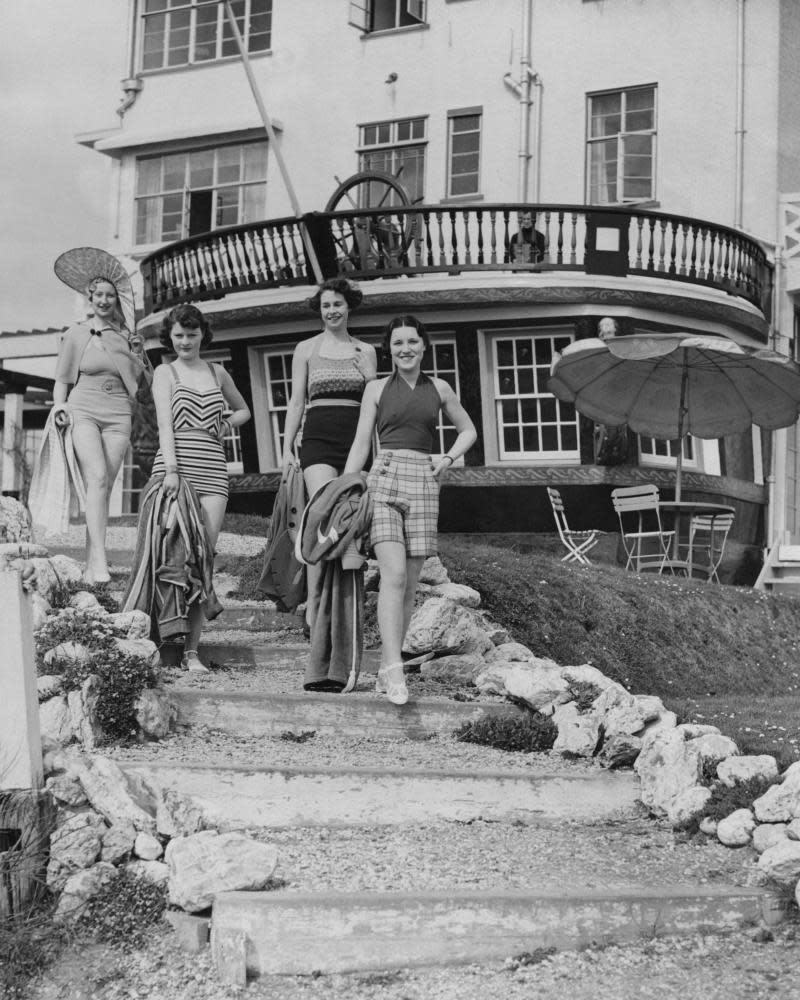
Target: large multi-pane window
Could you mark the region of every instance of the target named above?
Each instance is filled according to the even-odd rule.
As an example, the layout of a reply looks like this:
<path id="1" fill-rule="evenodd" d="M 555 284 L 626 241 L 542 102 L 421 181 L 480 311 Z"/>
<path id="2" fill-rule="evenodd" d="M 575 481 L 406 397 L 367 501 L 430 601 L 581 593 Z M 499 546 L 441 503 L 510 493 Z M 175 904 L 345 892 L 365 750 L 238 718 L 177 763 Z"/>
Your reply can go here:
<path id="1" fill-rule="evenodd" d="M 499 457 L 506 460 L 523 459 L 530 460 L 575 459 L 579 457 L 578 420 L 574 405 L 557 400 L 547 389 L 554 352 L 563 350 L 572 340 L 571 335 L 550 333 L 501 336 L 493 341 L 494 387 Z"/>
<path id="2" fill-rule="evenodd" d="M 449 197 L 464 195 L 478 194 L 480 186 L 481 109 L 467 109 L 448 113 L 448 181 L 447 192 Z"/>
<path id="3" fill-rule="evenodd" d="M 209 232 L 217 228 L 258 220 L 264 217 L 266 205 L 267 144 L 259 142 L 139 158 L 137 162 L 136 185 L 136 243 L 140 245 L 174 240 Z"/>
<path id="4" fill-rule="evenodd" d="M 643 436 L 639 436 L 640 463 L 647 465 L 657 465 L 674 466 L 677 458 L 677 442 L 656 439 Z M 688 435 L 683 438 L 683 466 L 696 467 L 696 461 L 694 441 L 692 437 Z"/>
<path id="5" fill-rule="evenodd" d="M 649 86 L 590 95 L 588 99 L 588 127 L 587 150 L 588 199 L 591 204 L 613 204 L 654 199 L 655 192 L 656 86 Z"/>
<path id="6" fill-rule="evenodd" d="M 349 23 L 365 32 L 374 32 L 401 28 L 424 24 L 426 15 L 426 0 L 351 0 L 349 14 Z"/>
<path id="7" fill-rule="evenodd" d="M 421 201 L 424 195 L 426 136 L 427 119 L 423 117 L 365 124 L 359 127 L 359 170 L 387 173 L 397 177 L 413 202 Z M 383 203 L 392 205 L 391 195 Z M 385 188 L 381 188 L 381 196 L 385 195 Z"/>
<path id="8" fill-rule="evenodd" d="M 141 69 L 145 71 L 210 61 L 238 55 L 238 47 L 226 14 L 225 5 L 217 0 L 141 0 L 142 26 Z M 231 6 L 248 53 L 262 52 L 271 49 L 272 0 L 232 0 Z"/>

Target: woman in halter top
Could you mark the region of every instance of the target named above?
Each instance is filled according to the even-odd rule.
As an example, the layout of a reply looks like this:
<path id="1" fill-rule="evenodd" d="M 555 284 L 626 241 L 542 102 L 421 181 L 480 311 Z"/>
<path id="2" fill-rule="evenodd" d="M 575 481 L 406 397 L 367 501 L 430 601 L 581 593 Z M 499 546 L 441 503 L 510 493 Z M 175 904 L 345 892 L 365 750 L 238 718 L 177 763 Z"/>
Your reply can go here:
<path id="1" fill-rule="evenodd" d="M 212 332 L 202 313 L 194 305 L 184 304 L 174 308 L 165 319 L 161 338 L 162 344 L 175 352 L 176 358 L 172 363 L 163 363 L 156 369 L 153 384 L 153 394 L 158 422 L 159 449 L 153 464 L 152 475 L 164 474 L 164 490 L 169 495 L 177 494 L 181 476 L 191 484 L 198 496 L 210 545 L 214 549 L 224 519 L 228 495 L 227 469 L 223 442 L 230 428 L 240 426 L 250 419 L 249 408 L 230 376 L 221 365 L 213 365 L 201 358 L 201 348 L 212 342 Z M 196 602 L 190 609 L 182 666 L 191 671 L 207 671 L 197 653 L 203 621 L 203 608 Z"/>
<path id="2" fill-rule="evenodd" d="M 298 344 L 294 352 L 292 366 L 292 391 L 286 414 L 282 463 L 284 477 L 295 460 L 295 444 L 302 427 L 299 457 L 308 496 L 341 474 L 356 431 L 360 403 L 366 384 L 376 377 L 378 360 L 372 346 L 351 336 L 348 330 L 349 312 L 360 304 L 363 294 L 345 279 L 335 278 L 324 281 L 308 305 L 322 316 L 323 332 Z M 313 628 L 315 613 L 313 596 L 323 568 L 309 564 L 306 621 L 309 630 Z"/>
<path id="3" fill-rule="evenodd" d="M 425 559 L 437 553 L 437 526 L 440 476 L 473 445 L 477 437 L 475 426 L 447 381 L 426 375 L 421 369 L 424 353 L 431 343 L 424 325 L 413 316 L 404 315 L 389 321 L 382 348 L 392 356 L 393 375 L 369 383 L 364 393 L 356 435 L 344 469 L 345 474 L 361 471 L 367 459 L 373 433 L 377 430 L 380 448 L 366 481 L 374 510 L 369 538 L 379 564 L 380 578 L 377 615 L 381 639 L 381 662 L 376 686 L 393 704 L 402 705 L 408 701 L 402 658 L 403 641 L 413 612 L 417 582 Z M 443 409 L 458 435 L 446 454 L 433 458 L 439 414 Z"/>

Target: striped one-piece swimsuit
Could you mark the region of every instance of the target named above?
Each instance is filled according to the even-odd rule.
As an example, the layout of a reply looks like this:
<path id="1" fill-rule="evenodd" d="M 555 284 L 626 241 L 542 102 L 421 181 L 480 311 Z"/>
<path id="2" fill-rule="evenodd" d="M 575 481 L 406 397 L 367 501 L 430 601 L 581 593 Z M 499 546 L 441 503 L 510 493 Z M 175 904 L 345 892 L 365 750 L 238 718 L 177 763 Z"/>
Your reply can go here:
<path id="1" fill-rule="evenodd" d="M 221 423 L 227 405 L 218 382 L 217 374 L 213 366 L 209 365 L 217 383 L 212 389 L 196 390 L 183 384 L 174 365 L 170 365 L 174 376 L 173 394 L 171 399 L 176 456 L 179 474 L 189 481 L 199 495 L 210 494 L 228 497 L 229 485 L 224 447 L 219 438 Z M 160 448 L 153 463 L 152 475 L 164 475 L 165 465 Z"/>

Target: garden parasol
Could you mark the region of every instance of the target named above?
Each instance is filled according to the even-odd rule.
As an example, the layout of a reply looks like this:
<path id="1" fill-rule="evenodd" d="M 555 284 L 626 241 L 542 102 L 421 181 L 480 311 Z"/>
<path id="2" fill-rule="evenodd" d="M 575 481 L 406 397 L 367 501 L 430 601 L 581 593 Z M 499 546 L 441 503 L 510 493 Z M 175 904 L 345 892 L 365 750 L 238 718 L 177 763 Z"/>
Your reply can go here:
<path id="1" fill-rule="evenodd" d="M 554 357 L 548 389 L 562 401 L 572 402 L 578 411 L 597 422 L 613 426 L 627 424 L 637 433 L 656 438 L 681 441 L 686 434 L 712 439 L 745 430 L 753 424 L 770 430 L 794 424 L 800 412 L 800 368 L 789 359 L 766 348 L 747 348 L 721 337 L 683 333 L 620 336 L 605 340 L 590 338 L 574 342 Z M 678 448 L 676 471 L 676 501 L 681 499 L 682 447 Z"/>

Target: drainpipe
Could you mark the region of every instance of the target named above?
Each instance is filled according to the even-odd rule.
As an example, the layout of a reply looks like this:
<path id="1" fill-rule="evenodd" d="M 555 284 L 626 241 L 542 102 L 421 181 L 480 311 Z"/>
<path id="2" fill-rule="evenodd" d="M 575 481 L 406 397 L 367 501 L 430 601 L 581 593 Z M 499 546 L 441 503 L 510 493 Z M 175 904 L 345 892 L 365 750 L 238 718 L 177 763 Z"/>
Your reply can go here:
<path id="1" fill-rule="evenodd" d="M 745 101 L 745 6 L 746 0 L 737 0 L 736 78 L 736 113 L 735 136 L 735 186 L 734 227 L 741 229 L 743 225 L 744 163 L 744 152 L 745 132 L 744 123 Z"/>
<path id="2" fill-rule="evenodd" d="M 136 74 L 137 22 L 137 5 L 136 0 L 130 0 L 129 9 L 127 35 L 128 71 L 126 78 L 121 81 L 121 87 L 125 95 L 115 112 L 122 119 L 126 112 L 135 102 L 143 87 L 143 79 Z"/>
<path id="3" fill-rule="evenodd" d="M 531 70 L 531 45 L 533 0 L 523 0 L 523 16 L 520 61 L 520 79 L 516 82 L 509 71 L 503 76 L 504 83 L 519 97 L 520 111 L 520 133 L 517 201 L 524 203 L 528 201 L 529 185 L 529 172 L 531 156 L 530 141 L 530 111 L 532 102 L 531 89 L 533 82 L 539 83 L 539 77 Z"/>

